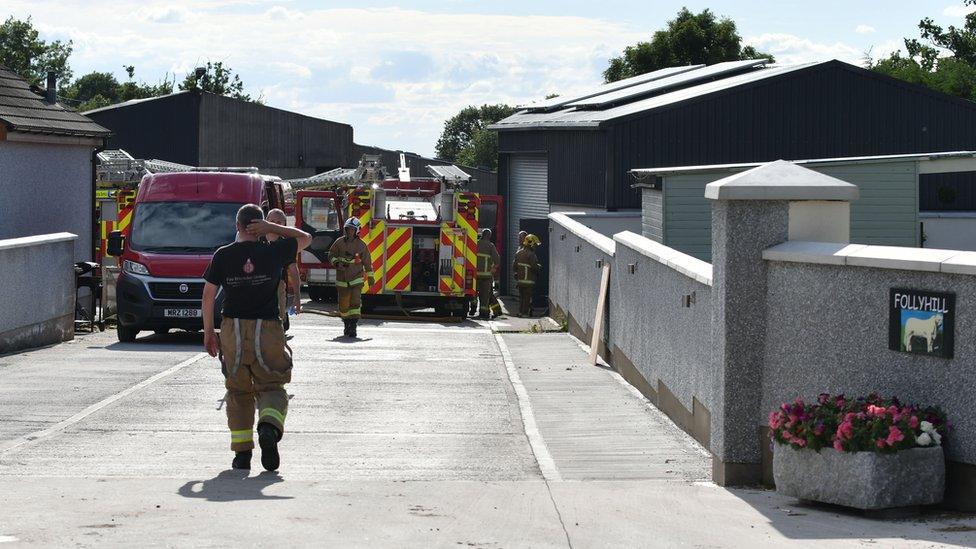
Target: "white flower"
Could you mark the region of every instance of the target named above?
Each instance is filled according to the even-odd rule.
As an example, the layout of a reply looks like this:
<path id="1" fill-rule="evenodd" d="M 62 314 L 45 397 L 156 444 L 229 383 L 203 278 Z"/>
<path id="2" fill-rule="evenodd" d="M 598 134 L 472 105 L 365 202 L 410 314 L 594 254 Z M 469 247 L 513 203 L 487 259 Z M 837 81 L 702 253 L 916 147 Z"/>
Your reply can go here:
<path id="1" fill-rule="evenodd" d="M 941 445 L 941 436 L 938 432 L 934 431 L 931 432 L 931 437 L 936 445 Z"/>
<path id="2" fill-rule="evenodd" d="M 920 425 L 921 430 L 924 432 L 931 432 L 935 429 L 932 423 L 927 421 L 922 421 Z"/>
<path id="3" fill-rule="evenodd" d="M 928 433 L 923 433 L 919 436 L 918 436 L 916 440 L 918 446 L 927 446 L 932 443 L 932 439 Z"/>

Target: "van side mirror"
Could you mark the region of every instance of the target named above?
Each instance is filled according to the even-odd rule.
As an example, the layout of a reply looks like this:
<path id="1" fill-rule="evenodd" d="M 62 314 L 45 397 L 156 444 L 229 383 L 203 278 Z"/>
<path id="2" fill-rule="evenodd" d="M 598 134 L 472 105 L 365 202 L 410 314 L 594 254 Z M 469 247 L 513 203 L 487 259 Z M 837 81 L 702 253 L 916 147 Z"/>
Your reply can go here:
<path id="1" fill-rule="evenodd" d="M 113 231 L 108 234 L 106 250 L 108 255 L 116 257 L 123 255 L 124 243 L 124 237 L 122 231 Z"/>

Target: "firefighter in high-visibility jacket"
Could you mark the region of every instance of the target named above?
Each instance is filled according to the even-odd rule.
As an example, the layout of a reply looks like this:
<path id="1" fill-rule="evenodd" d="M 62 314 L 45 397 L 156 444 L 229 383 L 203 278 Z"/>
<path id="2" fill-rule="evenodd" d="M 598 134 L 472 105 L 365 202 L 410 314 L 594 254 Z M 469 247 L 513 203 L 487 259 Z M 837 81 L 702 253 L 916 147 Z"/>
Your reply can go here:
<path id="1" fill-rule="evenodd" d="M 479 318 L 484 319 L 500 316 L 501 308 L 497 298 L 494 293 L 494 283 L 498 273 L 501 259 L 498 252 L 491 239 L 492 233 L 490 229 L 484 229 L 481 233 L 478 243 L 477 254 L 477 262 L 476 285 L 479 303 Z"/>
<path id="2" fill-rule="evenodd" d="M 542 269 L 534 250 L 542 243 L 535 234 L 528 234 L 524 239 L 515 256 L 513 267 L 520 300 L 519 311 L 519 317 L 527 317 L 532 315 L 532 307 L 533 293 L 537 278 Z"/>
<path id="3" fill-rule="evenodd" d="M 350 217 L 344 224 L 344 236 L 337 239 L 330 248 L 329 259 L 336 269 L 336 282 L 339 311 L 345 326 L 344 333 L 346 337 L 357 338 L 357 322 L 361 316 L 361 297 L 364 284 L 368 282 L 373 273 L 371 257 L 367 245 L 359 236 L 361 224 L 358 218 Z"/>

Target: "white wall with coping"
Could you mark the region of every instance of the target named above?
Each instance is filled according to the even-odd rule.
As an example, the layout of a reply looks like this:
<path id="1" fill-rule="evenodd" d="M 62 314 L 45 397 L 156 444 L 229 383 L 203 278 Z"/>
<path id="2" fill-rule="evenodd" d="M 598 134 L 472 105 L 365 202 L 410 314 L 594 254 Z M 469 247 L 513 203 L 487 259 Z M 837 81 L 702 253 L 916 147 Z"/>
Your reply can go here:
<path id="1" fill-rule="evenodd" d="M 607 254 L 613 254 L 615 246 L 613 238 L 609 237 L 586 225 L 583 221 L 593 219 L 593 214 L 589 214 L 581 212 L 563 212 L 549 214 L 550 219 L 555 221 L 564 228 L 593 246 Z"/>
<path id="2" fill-rule="evenodd" d="M 649 239 L 640 235 L 627 231 L 617 234 L 613 237 L 616 242 L 623 244 L 649 258 L 669 267 L 679 273 L 708 286 L 712 286 L 712 268 L 711 264 Z"/>
<path id="3" fill-rule="evenodd" d="M 610 262 L 611 271 L 605 332 L 602 336 L 601 354 L 617 367 L 629 362 L 653 391 L 660 391 L 661 383 L 685 411 L 668 410 L 684 429 L 692 431 L 691 411 L 696 409 L 695 400 L 708 408 L 713 402 L 714 372 L 710 354 L 712 269 L 710 264 L 629 231 L 616 233 L 611 240 L 579 222 L 580 214 L 553 212 L 550 216 L 550 299 L 554 307 L 569 317 L 571 330 L 579 337 L 591 335 L 601 275 L 599 260 Z M 705 433 L 695 433 L 696 437 L 708 438 L 708 422 L 703 420 Z"/>
<path id="4" fill-rule="evenodd" d="M 642 214 L 641 210 L 630 210 L 611 212 L 595 209 L 553 205 L 550 208 L 551 213 L 560 213 L 571 217 L 587 227 L 605 236 L 610 237 L 616 233 L 624 231 L 641 232 Z"/>
<path id="5" fill-rule="evenodd" d="M 73 337 L 75 289 L 73 252 L 77 236 L 67 233 L 57 233 L 28 237 L 0 240 L 0 301 L 4 306 L 4 312 L 0 317 L 0 353 L 8 352 L 68 340 Z"/>

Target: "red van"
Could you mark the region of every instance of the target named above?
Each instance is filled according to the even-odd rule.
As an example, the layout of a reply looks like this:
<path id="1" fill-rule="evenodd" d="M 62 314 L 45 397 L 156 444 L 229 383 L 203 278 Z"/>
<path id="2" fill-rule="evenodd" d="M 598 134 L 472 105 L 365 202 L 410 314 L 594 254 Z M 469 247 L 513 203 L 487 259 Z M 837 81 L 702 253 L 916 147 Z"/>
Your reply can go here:
<path id="1" fill-rule="evenodd" d="M 216 249 L 236 240 L 235 217 L 240 206 L 249 203 L 260 204 L 264 210 L 282 208 L 280 182 L 254 173 L 200 172 L 147 174 L 139 184 L 130 225 L 124 232 L 112 232 L 108 240 L 109 253 L 119 259 L 120 272 L 115 286 L 118 311 L 117 332 L 119 341 L 133 342 L 140 331 L 150 330 L 160 334 L 174 328 L 195 331 L 202 329 L 202 306 L 203 274 Z M 218 312 L 222 296 L 218 294 Z"/>

